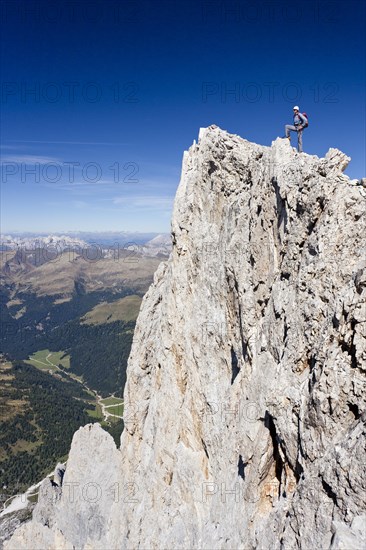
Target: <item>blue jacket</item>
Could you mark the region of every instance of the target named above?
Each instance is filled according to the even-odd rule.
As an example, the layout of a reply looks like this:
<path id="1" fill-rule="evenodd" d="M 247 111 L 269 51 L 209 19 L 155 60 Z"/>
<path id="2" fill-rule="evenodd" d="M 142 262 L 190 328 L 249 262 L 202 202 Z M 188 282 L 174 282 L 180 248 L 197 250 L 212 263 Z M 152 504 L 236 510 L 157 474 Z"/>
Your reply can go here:
<path id="1" fill-rule="evenodd" d="M 295 113 L 293 119 L 295 127 L 296 126 L 301 125 L 305 126 L 304 125 L 307 123 L 307 119 L 302 115 L 303 114 L 299 112 L 296 115 Z"/>

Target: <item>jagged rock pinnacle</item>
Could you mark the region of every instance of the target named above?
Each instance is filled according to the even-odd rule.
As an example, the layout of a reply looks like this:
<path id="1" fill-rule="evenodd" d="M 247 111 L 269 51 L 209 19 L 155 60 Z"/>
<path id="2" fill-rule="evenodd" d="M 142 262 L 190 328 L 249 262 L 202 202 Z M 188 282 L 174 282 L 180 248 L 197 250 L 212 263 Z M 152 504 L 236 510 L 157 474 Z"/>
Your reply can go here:
<path id="1" fill-rule="evenodd" d="M 365 197 L 343 171 L 351 159 L 334 148 L 323 158 L 294 151 L 286 139 L 278 139 L 269 147 L 260 146 L 213 126 L 200 131 L 199 140 L 184 154 L 181 180 L 176 194 L 171 229 L 173 248 L 168 261 L 161 263 L 142 303 L 128 365 L 124 415 L 125 426 L 119 451 L 99 425 L 82 427 L 74 437 L 60 495 L 51 505 L 40 498 L 32 521 L 20 527 L 4 548 L 83 548 L 258 549 L 361 548 L 365 543 L 366 474 L 365 437 L 366 310 Z"/>

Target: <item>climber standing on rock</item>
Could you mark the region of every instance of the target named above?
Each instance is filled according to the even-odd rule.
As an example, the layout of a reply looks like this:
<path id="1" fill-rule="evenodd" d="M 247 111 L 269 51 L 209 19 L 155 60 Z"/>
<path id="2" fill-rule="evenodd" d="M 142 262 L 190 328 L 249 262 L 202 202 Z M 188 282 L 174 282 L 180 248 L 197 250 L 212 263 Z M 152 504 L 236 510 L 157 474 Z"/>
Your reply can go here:
<path id="1" fill-rule="evenodd" d="M 290 132 L 293 131 L 297 132 L 298 140 L 298 152 L 301 153 L 302 151 L 302 133 L 304 128 L 308 126 L 308 122 L 307 118 L 304 113 L 299 113 L 299 106 L 294 106 L 293 109 L 294 114 L 293 115 L 293 119 L 294 125 L 286 125 L 285 128 L 286 135 L 284 136 L 291 141 Z"/>

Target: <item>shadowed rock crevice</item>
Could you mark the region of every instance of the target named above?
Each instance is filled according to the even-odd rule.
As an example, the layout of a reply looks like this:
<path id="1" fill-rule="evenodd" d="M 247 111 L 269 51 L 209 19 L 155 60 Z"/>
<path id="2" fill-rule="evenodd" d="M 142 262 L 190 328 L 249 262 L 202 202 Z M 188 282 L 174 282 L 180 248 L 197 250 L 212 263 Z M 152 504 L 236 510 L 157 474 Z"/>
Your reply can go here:
<path id="1" fill-rule="evenodd" d="M 264 423 L 265 427 L 269 430 L 273 448 L 272 455 L 275 465 L 275 475 L 279 483 L 279 495 L 281 490 L 281 483 L 284 470 L 284 462 L 281 456 L 280 451 L 279 442 L 279 438 L 277 434 L 275 424 L 272 416 L 271 416 L 268 411 L 265 412 Z"/>
<path id="2" fill-rule="evenodd" d="M 236 378 L 240 371 L 240 369 L 238 365 L 238 358 L 232 346 L 231 348 L 231 360 L 232 372 L 231 383 L 232 385 L 235 380 L 235 378 Z"/>
<path id="3" fill-rule="evenodd" d="M 351 364 L 352 368 L 356 369 L 358 365 L 357 359 L 356 356 L 356 348 L 354 342 L 356 320 L 351 318 L 350 325 L 351 334 L 346 342 L 344 338 L 340 343 L 342 351 L 346 352 L 350 357 L 351 359 Z"/>
<path id="4" fill-rule="evenodd" d="M 349 409 L 352 413 L 353 414 L 355 419 L 357 420 L 361 417 L 361 413 L 360 412 L 357 404 L 353 403 L 347 403 L 347 405 Z"/>
<path id="5" fill-rule="evenodd" d="M 332 500 L 335 505 L 337 505 L 337 497 L 336 495 L 328 483 L 323 479 L 321 481 L 323 489 L 327 496 Z"/>
<path id="6" fill-rule="evenodd" d="M 286 232 L 288 220 L 288 217 L 286 205 L 286 200 L 281 197 L 279 185 L 276 178 L 272 178 L 272 184 L 274 188 L 275 192 L 276 200 L 277 225 L 278 228 L 280 228 L 282 224 L 284 232 Z"/>
<path id="7" fill-rule="evenodd" d="M 244 463 L 243 459 L 241 455 L 239 455 L 238 464 L 238 474 L 245 482 L 245 468 L 247 465 L 247 463 Z"/>

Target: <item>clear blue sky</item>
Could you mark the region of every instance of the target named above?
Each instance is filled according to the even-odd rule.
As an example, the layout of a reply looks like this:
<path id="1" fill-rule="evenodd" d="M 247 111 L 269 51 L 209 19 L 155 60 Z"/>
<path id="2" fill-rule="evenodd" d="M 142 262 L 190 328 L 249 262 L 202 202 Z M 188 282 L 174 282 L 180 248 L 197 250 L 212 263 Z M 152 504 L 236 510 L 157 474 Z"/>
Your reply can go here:
<path id="1" fill-rule="evenodd" d="M 123 230 L 169 232 L 172 203 L 179 180 L 183 153 L 197 136 L 199 128 L 214 124 L 265 146 L 284 133 L 284 124 L 292 121 L 292 106 L 296 103 L 309 114 L 310 126 L 304 136 L 304 151 L 323 156 L 330 147 L 337 147 L 353 158 L 347 173 L 352 178 L 365 177 L 365 4 L 359 0 L 327 1 L 240 0 L 236 1 L 130 1 L 98 0 L 88 1 L 12 0 L 2 4 L 2 120 L 1 147 L 3 170 L 1 214 L 1 231 Z M 37 174 L 26 173 L 33 166 Z"/>

